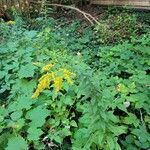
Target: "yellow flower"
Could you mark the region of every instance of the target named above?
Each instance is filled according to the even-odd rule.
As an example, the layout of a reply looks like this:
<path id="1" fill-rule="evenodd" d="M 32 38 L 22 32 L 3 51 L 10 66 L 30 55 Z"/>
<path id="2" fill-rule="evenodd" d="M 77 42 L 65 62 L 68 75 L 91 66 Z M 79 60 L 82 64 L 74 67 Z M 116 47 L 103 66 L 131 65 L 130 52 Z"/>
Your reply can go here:
<path id="1" fill-rule="evenodd" d="M 63 81 L 62 77 L 56 77 L 54 80 L 54 85 L 56 92 L 59 92 L 60 91 L 62 87 L 62 83 Z"/>
<path id="2" fill-rule="evenodd" d="M 46 65 L 42 68 L 43 73 L 44 72 L 48 71 L 55 65 L 51 64 L 48 64 Z"/>
<path id="3" fill-rule="evenodd" d="M 42 78 L 39 79 L 39 83 L 38 83 L 36 91 L 33 93 L 32 98 L 35 99 L 33 98 L 38 98 L 38 97 L 45 89 L 49 89 L 51 82 L 53 82 L 54 86 L 56 92 L 59 92 L 62 88 L 63 80 L 68 80 L 66 81 L 70 84 L 73 84 L 72 78 L 75 74 L 64 68 L 65 69 L 59 69 L 55 71 L 53 71 L 49 70 L 55 65 L 51 64 L 47 64 L 49 65 L 45 65 L 42 69 L 43 72 L 48 72 L 46 73 L 40 77 Z M 61 72 L 64 73 L 59 76 L 57 75 Z M 47 71 L 51 71 L 50 72 L 49 72 Z"/>
<path id="4" fill-rule="evenodd" d="M 52 78 L 52 74 L 50 73 L 48 73 L 44 75 L 39 79 L 39 83 L 35 92 L 33 93 L 32 98 L 37 98 L 40 94 L 41 92 L 47 88 L 49 88 L 50 83 L 52 79 L 51 76 Z"/>
<path id="5" fill-rule="evenodd" d="M 55 76 L 55 72 L 51 72 L 51 78 L 54 79 L 56 75 Z"/>
<path id="6" fill-rule="evenodd" d="M 118 92 L 121 92 L 121 84 L 118 84 L 116 89 L 117 89 Z"/>
<path id="7" fill-rule="evenodd" d="M 128 88 L 123 84 L 119 83 L 121 84 L 118 84 L 116 89 L 117 91 L 118 92 L 123 93 L 127 93 L 128 92 Z"/>
<path id="8" fill-rule="evenodd" d="M 33 99 L 37 98 L 40 94 L 39 90 L 38 89 L 33 93 L 32 98 Z"/>
<path id="9" fill-rule="evenodd" d="M 66 69 L 59 69 L 63 71 L 63 77 L 66 81 L 67 80 L 68 83 L 72 85 L 73 83 L 72 79 L 71 81 L 72 76 L 76 75 L 75 74 Z"/>
<path id="10" fill-rule="evenodd" d="M 6 23 L 9 25 L 13 25 L 17 22 L 14 21 L 11 21 L 11 20 Z"/>

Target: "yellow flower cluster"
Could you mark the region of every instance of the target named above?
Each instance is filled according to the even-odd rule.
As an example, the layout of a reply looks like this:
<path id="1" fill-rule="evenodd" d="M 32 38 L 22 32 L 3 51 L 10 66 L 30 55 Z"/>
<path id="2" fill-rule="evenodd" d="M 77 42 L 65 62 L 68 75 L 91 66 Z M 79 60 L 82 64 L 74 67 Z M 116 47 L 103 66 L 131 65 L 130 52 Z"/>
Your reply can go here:
<path id="1" fill-rule="evenodd" d="M 59 92 L 61 90 L 62 86 L 63 78 L 61 77 L 56 77 L 54 81 L 54 85 L 56 92 Z"/>
<path id="2" fill-rule="evenodd" d="M 128 92 L 128 88 L 123 84 L 118 84 L 116 90 L 117 88 L 117 92 L 124 93 Z"/>
<path id="3" fill-rule="evenodd" d="M 51 82 L 55 83 L 54 84 L 55 91 L 58 92 L 62 89 L 63 80 L 65 80 L 69 83 L 67 84 L 71 84 L 72 85 L 73 83 L 72 78 L 75 74 L 64 68 L 65 69 L 59 69 L 55 71 L 51 71 L 51 70 L 54 65 L 52 64 L 47 64 L 49 65 L 45 65 L 42 69 L 42 72 L 46 72 L 47 73 L 43 75 L 39 80 L 39 82 L 36 90 L 33 94 L 32 97 L 33 99 L 38 97 L 43 90 L 51 88 L 50 87 Z M 61 76 L 57 75 L 61 72 L 62 72 L 62 75 Z"/>
<path id="4" fill-rule="evenodd" d="M 118 84 L 116 89 L 117 89 L 118 92 L 121 92 L 122 90 L 122 85 L 120 84 Z"/>
<path id="5" fill-rule="evenodd" d="M 49 89 L 49 85 L 51 80 L 52 75 L 51 77 L 51 73 L 46 73 L 46 74 L 42 76 L 39 80 L 39 83 L 36 90 L 32 96 L 32 98 L 37 98 L 40 94 L 41 92 L 47 88 Z"/>
<path id="6" fill-rule="evenodd" d="M 13 25 L 17 22 L 14 21 L 11 21 L 11 20 L 6 23 L 9 25 Z"/>
<path id="7" fill-rule="evenodd" d="M 50 70 L 54 65 L 52 64 L 48 64 L 46 65 L 42 68 L 42 72 L 45 72 Z"/>
<path id="8" fill-rule="evenodd" d="M 65 80 L 68 80 L 66 81 L 70 84 L 73 84 L 73 82 L 70 77 L 73 76 L 75 76 L 75 74 L 64 68 L 65 69 L 61 69 L 59 70 L 63 71 L 63 76 Z"/>

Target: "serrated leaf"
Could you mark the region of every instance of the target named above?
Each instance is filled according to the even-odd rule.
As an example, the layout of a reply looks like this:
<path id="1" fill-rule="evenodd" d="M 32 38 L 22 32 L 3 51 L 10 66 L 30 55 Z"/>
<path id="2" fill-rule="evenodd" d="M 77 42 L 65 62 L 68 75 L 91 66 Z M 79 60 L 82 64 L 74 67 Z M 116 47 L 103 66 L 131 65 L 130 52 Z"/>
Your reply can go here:
<path id="1" fill-rule="evenodd" d="M 27 125 L 25 123 L 25 119 L 21 118 L 22 119 L 19 119 L 16 123 L 17 130 L 20 130 L 23 126 Z"/>
<path id="2" fill-rule="evenodd" d="M 61 144 L 62 142 L 62 138 L 59 136 L 57 135 L 53 137 L 56 142 Z"/>
<path id="3" fill-rule="evenodd" d="M 28 132 L 28 140 L 32 141 L 36 141 L 40 139 L 39 138 L 43 133 L 44 132 L 40 129 L 34 127 L 30 127 L 27 132 Z"/>
<path id="4" fill-rule="evenodd" d="M 0 124 L 4 119 L 4 118 L 1 114 L 0 117 Z"/>
<path id="5" fill-rule="evenodd" d="M 19 110 L 26 109 L 27 110 L 31 108 L 31 105 L 35 102 L 30 98 L 32 97 L 24 96 L 20 96 L 20 98 L 19 96 L 17 100 L 16 109 Z"/>
<path id="6" fill-rule="evenodd" d="M 65 137 L 71 135 L 70 129 L 66 128 L 63 128 L 60 133 Z"/>
<path id="7" fill-rule="evenodd" d="M 45 106 L 39 106 L 31 110 L 26 114 L 26 118 L 31 120 L 32 122 L 31 121 L 30 126 L 37 127 L 41 127 L 45 122 L 46 117 L 48 116 L 50 112 L 49 113 L 49 109 L 48 111 Z"/>
<path id="8" fill-rule="evenodd" d="M 1 134 L 0 139 L 0 150 L 2 150 L 7 146 L 8 140 L 11 136 L 12 135 L 8 132 L 4 132 L 6 133 Z"/>
<path id="9" fill-rule="evenodd" d="M 70 125 L 74 127 L 78 127 L 76 122 L 73 120 L 70 122 Z"/>
<path id="10" fill-rule="evenodd" d="M 74 102 L 72 98 L 73 97 L 67 96 L 63 98 L 63 100 L 64 104 L 68 105 L 72 105 Z"/>
<path id="11" fill-rule="evenodd" d="M 115 144 L 112 136 L 107 136 L 107 142 L 109 149 L 110 150 L 114 150 L 115 147 L 114 146 Z"/>
<path id="12" fill-rule="evenodd" d="M 0 79 L 2 79 L 7 73 L 4 71 L 0 71 Z"/>
<path id="13" fill-rule="evenodd" d="M 37 67 L 32 64 L 28 64 L 24 66 L 21 66 L 20 70 L 19 71 L 18 75 L 20 79 L 23 78 L 33 77 L 34 73 L 34 72 Z"/>
<path id="14" fill-rule="evenodd" d="M 29 81 L 26 79 L 18 79 L 14 85 L 13 86 L 11 90 L 11 94 L 14 95 L 18 94 L 18 93 L 22 95 L 31 96 L 32 96 L 34 88 L 36 87 L 36 81 L 35 80 L 31 80 Z"/>
<path id="15" fill-rule="evenodd" d="M 10 138 L 7 145 L 6 150 L 27 150 L 28 148 L 27 142 L 20 136 L 15 137 L 11 138 Z"/>
<path id="16" fill-rule="evenodd" d="M 33 30 L 29 31 L 27 31 L 24 33 L 27 38 L 31 38 L 31 39 L 35 37 L 37 35 L 37 31 Z"/>
<path id="17" fill-rule="evenodd" d="M 10 118 L 14 121 L 16 121 L 21 118 L 22 114 L 22 111 L 15 111 L 17 112 L 13 112 L 10 117 L 12 117 Z"/>
<path id="18" fill-rule="evenodd" d="M 114 148 L 115 146 L 115 150 L 121 150 L 121 148 L 117 141 L 117 140 L 116 138 L 115 144 Z"/>
<path id="19" fill-rule="evenodd" d="M 123 126 L 117 126 L 109 124 L 109 127 L 108 127 L 111 132 L 114 133 L 115 136 L 118 136 L 124 133 L 126 133 L 127 129 L 127 127 Z"/>
<path id="20" fill-rule="evenodd" d="M 130 116 L 126 117 L 125 117 L 123 121 L 125 122 L 123 123 L 129 124 L 133 124 L 136 128 L 139 124 L 139 121 L 135 115 L 131 113 L 127 114 Z"/>

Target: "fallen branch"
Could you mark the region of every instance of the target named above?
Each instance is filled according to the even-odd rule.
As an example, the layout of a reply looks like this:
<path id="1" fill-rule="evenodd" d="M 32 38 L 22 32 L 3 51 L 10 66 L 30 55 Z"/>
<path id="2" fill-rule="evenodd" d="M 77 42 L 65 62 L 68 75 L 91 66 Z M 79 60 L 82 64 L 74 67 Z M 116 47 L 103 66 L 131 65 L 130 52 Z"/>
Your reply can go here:
<path id="1" fill-rule="evenodd" d="M 99 24 L 99 22 L 90 14 L 83 11 L 78 8 L 71 6 L 59 4 L 46 4 L 46 6 L 52 6 L 61 7 L 74 10 L 80 13 L 93 25 L 95 21 L 96 24 Z M 29 1 L 32 3 L 40 4 L 40 2 Z"/>
<path id="2" fill-rule="evenodd" d="M 146 129 L 146 127 L 143 117 L 143 115 L 140 108 L 140 114 L 141 122 L 144 128 Z"/>

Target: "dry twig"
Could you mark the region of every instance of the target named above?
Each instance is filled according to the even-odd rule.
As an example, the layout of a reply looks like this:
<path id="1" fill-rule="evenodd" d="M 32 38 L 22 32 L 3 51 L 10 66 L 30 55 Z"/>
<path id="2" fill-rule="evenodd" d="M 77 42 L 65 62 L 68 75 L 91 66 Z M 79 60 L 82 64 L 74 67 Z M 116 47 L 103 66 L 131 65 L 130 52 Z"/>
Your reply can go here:
<path id="1" fill-rule="evenodd" d="M 71 6 L 59 4 L 46 4 L 46 6 L 52 6 L 61 7 L 74 10 L 80 13 L 93 25 L 95 21 L 96 24 L 99 24 L 99 22 L 90 14 L 83 11 L 78 8 Z M 40 5 L 40 2 L 29 1 L 32 3 L 34 3 L 38 4 L 39 3 Z"/>

